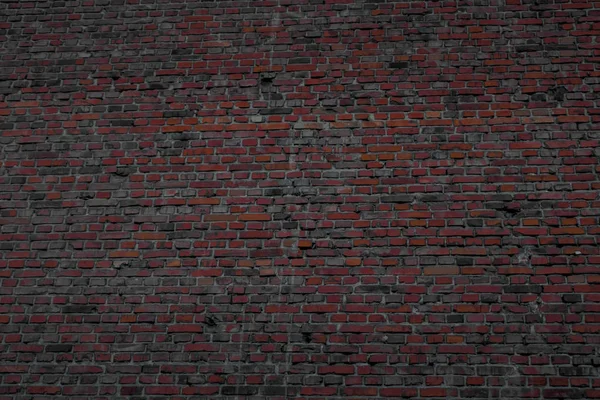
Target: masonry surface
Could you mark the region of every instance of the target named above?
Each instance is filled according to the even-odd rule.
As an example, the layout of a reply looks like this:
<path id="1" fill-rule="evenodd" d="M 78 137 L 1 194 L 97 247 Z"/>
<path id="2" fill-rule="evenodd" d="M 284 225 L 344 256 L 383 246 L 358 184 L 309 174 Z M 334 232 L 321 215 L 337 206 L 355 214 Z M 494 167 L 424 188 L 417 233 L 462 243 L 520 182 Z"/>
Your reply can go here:
<path id="1" fill-rule="evenodd" d="M 600 153 L 600 2 L 591 0 L 509 0 L 427 1 L 302 0 L 238 1 L 125 0 L 42 1 L 6 0 L 0 1 L 0 399 L 378 399 L 383 398 L 572 399 L 600 397 L 599 157 Z"/>

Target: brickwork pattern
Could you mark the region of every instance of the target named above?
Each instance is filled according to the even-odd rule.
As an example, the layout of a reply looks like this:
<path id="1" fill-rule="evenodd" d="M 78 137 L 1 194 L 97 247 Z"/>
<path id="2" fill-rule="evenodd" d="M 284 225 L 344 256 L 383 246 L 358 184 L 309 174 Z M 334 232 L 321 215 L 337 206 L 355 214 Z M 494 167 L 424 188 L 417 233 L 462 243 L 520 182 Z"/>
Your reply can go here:
<path id="1" fill-rule="evenodd" d="M 0 0 L 0 399 L 378 399 L 382 398 L 547 399 L 600 398 L 600 223 L 600 2 L 592 0 L 427 0 L 423 1 L 327 0 L 204 1 L 176 0 Z"/>

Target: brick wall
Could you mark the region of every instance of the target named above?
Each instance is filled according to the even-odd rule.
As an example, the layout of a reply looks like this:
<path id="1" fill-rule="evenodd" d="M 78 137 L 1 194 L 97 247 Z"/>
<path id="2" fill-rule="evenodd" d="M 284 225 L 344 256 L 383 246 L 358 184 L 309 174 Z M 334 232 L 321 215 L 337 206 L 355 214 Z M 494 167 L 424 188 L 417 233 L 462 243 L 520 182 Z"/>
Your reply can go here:
<path id="1" fill-rule="evenodd" d="M 0 1 L 0 399 L 251 398 L 260 399 L 497 398 L 568 399 L 600 397 L 600 320 L 599 181 L 600 2 L 591 0 L 475 0 L 461 1 L 276 0 L 256 1 L 108 0 L 42 1 Z"/>

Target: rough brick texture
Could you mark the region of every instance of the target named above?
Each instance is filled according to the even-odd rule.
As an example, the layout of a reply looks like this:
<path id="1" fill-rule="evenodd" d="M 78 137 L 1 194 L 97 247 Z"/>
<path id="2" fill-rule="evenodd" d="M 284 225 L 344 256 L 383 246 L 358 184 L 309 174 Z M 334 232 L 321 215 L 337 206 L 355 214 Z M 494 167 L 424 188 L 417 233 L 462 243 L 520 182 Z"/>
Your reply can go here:
<path id="1" fill-rule="evenodd" d="M 598 247 L 600 206 L 600 1 L 588 0 L 475 0 L 441 1 L 275 0 L 259 1 L 101 0 L 48 1 L 1 0 L 0 9 L 0 399 L 78 398 L 83 399 L 334 399 L 349 398 L 572 399 L 600 397 L 600 252 Z"/>

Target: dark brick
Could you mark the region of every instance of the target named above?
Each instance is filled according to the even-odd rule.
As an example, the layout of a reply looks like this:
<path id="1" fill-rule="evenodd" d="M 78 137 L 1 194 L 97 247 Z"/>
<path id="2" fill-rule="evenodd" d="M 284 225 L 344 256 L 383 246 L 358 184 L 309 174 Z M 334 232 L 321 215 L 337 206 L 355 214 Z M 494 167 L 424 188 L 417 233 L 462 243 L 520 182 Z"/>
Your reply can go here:
<path id="1" fill-rule="evenodd" d="M 89 305 L 72 305 L 68 306 L 64 306 L 62 309 L 62 312 L 67 314 L 71 313 L 76 314 L 86 314 L 95 313 L 97 310 L 97 306 Z"/>
<path id="2" fill-rule="evenodd" d="M 55 344 L 57 345 L 47 345 L 45 350 L 48 352 L 59 352 L 63 353 L 66 352 L 71 352 L 73 347 L 73 345 Z"/>
<path id="3" fill-rule="evenodd" d="M 408 195 L 394 195 L 390 196 L 382 196 L 381 201 L 385 203 L 410 203 L 414 201 L 414 196 Z"/>
<path id="4" fill-rule="evenodd" d="M 541 293 L 542 291 L 542 286 L 540 285 L 509 285 L 503 287 L 505 293 Z"/>

